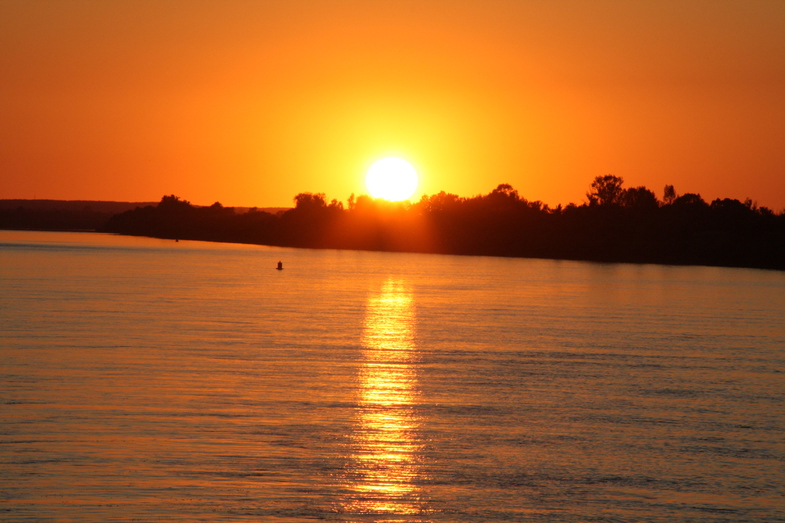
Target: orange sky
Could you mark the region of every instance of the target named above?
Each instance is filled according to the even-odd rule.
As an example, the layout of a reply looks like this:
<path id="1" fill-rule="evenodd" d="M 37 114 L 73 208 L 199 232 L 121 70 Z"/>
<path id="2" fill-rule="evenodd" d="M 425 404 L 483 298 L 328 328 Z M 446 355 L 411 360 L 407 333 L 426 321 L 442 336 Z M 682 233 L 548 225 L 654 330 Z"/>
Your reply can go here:
<path id="1" fill-rule="evenodd" d="M 443 190 L 467 197 L 489 192 L 500 183 L 510 183 L 526 198 L 553 204 L 582 201 L 593 177 L 611 173 L 625 178 L 627 186 L 646 185 L 661 197 L 664 184 L 674 184 L 678 193 L 699 192 L 707 201 L 717 197 L 749 198 L 780 211 L 785 203 L 785 1 L 635 1 L 312 1 L 156 0 L 112 1 L 3 0 L 0 4 L 0 198 L 35 198 L 155 201 L 172 192 L 195 203 L 252 206 L 289 206 L 297 192 L 321 192 L 340 200 L 364 192 L 363 173 L 374 159 L 392 153 L 409 159 L 419 170 L 422 184 L 414 199 Z"/>

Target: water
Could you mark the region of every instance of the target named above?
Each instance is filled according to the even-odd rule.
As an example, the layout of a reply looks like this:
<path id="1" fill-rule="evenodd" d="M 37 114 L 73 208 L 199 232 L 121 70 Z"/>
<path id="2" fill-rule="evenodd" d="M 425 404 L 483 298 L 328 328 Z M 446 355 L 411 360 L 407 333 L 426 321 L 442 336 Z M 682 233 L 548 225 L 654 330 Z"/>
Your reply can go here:
<path id="1" fill-rule="evenodd" d="M 785 521 L 785 273 L 739 269 L 621 265 L 535 260 L 287 249 L 81 234 L 0 231 L 0 518 L 4 521 L 344 521 L 348 522 L 623 521 Z"/>

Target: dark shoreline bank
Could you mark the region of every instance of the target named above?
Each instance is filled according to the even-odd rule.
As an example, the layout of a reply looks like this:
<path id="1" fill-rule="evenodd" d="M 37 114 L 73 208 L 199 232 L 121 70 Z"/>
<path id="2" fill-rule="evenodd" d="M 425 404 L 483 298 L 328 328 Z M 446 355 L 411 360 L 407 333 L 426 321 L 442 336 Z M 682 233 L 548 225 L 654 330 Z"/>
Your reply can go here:
<path id="1" fill-rule="evenodd" d="M 785 271 L 785 267 L 776 267 L 720 264 L 714 263 L 680 263 L 670 262 L 617 260 L 605 258 L 601 259 L 533 256 L 523 256 L 499 254 L 495 254 L 424 251 L 414 251 L 383 249 L 331 247 L 327 246 L 321 247 L 264 243 L 230 240 L 181 237 L 176 238 L 165 236 L 112 232 L 101 229 L 75 229 L 53 228 L 42 229 L 38 228 L 14 228 L 0 227 L 0 230 L 41 232 L 100 233 L 171 240 L 202 241 L 214 243 L 231 243 L 245 245 L 255 245 L 277 247 L 287 247 L 309 249 L 353 250 L 371 252 L 394 252 L 462 256 L 486 256 L 512 258 L 545 259 L 561 261 L 580 261 L 593 263 L 655 265 L 681 266 L 685 267 L 694 266 L 756 269 L 763 270 Z"/>
<path id="2" fill-rule="evenodd" d="M 391 203 L 364 196 L 350 197 L 348 209 L 335 200 L 328 204 L 322 194 L 301 193 L 295 197 L 296 207 L 273 214 L 256 208 L 239 210 L 216 203 L 208 207 L 197 207 L 175 196 L 166 196 L 156 205 L 139 206 L 117 213 L 85 207 L 81 209 L 0 209 L 0 229 L 66 231 L 94 231 L 160 238 L 307 248 L 531 258 L 617 263 L 710 266 L 785 270 L 785 212 L 778 214 L 747 201 L 720 199 L 707 203 L 694 193 L 676 196 L 671 186 L 662 202 L 647 188 L 621 189 L 622 179 L 608 176 L 596 178 L 586 204 L 553 208 L 521 198 L 511 186 L 502 184 L 489 194 L 466 199 L 442 192 L 414 203 Z"/>

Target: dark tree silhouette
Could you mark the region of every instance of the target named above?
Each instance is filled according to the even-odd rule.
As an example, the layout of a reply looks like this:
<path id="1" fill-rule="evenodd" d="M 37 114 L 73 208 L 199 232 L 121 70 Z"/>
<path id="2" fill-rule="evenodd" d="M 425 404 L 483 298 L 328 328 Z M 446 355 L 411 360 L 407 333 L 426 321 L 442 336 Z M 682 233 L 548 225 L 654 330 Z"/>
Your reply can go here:
<path id="1" fill-rule="evenodd" d="M 637 211 L 650 212 L 656 211 L 659 207 L 659 202 L 653 192 L 642 186 L 638 187 L 625 190 L 622 195 L 622 205 L 627 208 Z"/>
<path id="2" fill-rule="evenodd" d="M 180 199 L 177 195 L 170 195 L 168 196 L 163 196 L 158 206 L 162 211 L 169 212 L 187 212 L 192 207 L 189 201 Z"/>
<path id="3" fill-rule="evenodd" d="M 348 210 L 335 198 L 328 203 L 323 193 L 301 193 L 294 197 L 295 207 L 276 216 L 256 210 L 240 213 L 217 202 L 209 207 L 196 207 L 174 195 L 164 196 L 157 206 L 140 207 L 111 217 L 105 231 L 158 237 L 256 243 L 302 247 L 405 251 L 481 255 L 537 257 L 600 261 L 719 265 L 785 269 L 785 212 L 777 214 L 748 200 L 717 199 L 708 205 L 699 194 L 689 193 L 677 197 L 671 185 L 665 192 L 666 202 L 661 205 L 652 191 L 642 186 L 624 189 L 622 177 L 608 175 L 595 178 L 587 194 L 589 202 L 582 205 L 569 204 L 552 209 L 538 201 L 526 201 L 510 184 L 500 184 L 488 194 L 467 198 L 443 192 L 422 198 L 416 204 L 387 202 L 362 195 L 348 198 Z"/>
<path id="4" fill-rule="evenodd" d="M 663 202 L 667 205 L 672 204 L 675 199 L 676 199 L 677 195 L 673 185 L 665 185 L 664 190 L 663 198 Z"/>
<path id="5" fill-rule="evenodd" d="M 317 193 L 315 194 L 306 192 L 297 194 L 294 198 L 295 206 L 296 209 L 306 210 L 317 209 L 326 207 L 325 194 L 323 193 Z"/>
<path id="6" fill-rule="evenodd" d="M 622 188 L 623 182 L 623 178 L 609 174 L 604 176 L 597 176 L 591 184 L 591 190 L 586 194 L 590 205 L 612 206 L 621 204 L 623 199 L 624 191 Z"/>

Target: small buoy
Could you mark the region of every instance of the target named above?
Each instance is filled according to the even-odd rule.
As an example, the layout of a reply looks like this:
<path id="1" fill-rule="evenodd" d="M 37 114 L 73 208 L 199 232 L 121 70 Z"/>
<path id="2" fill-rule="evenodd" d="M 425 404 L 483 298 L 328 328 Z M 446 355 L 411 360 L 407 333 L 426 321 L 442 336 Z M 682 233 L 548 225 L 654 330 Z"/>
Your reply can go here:
<path id="1" fill-rule="evenodd" d="M 283 266 L 281 261 L 279 261 L 277 265 L 277 270 L 283 270 Z"/>

